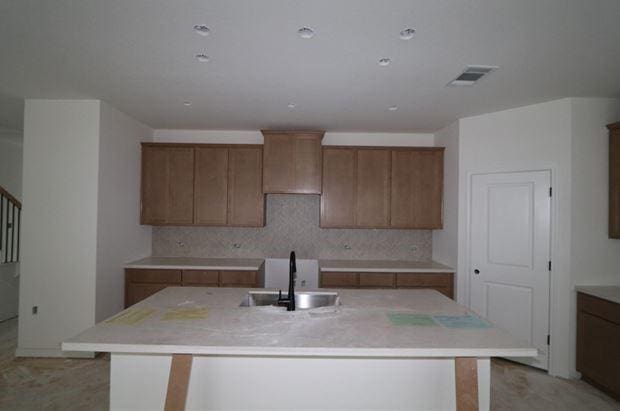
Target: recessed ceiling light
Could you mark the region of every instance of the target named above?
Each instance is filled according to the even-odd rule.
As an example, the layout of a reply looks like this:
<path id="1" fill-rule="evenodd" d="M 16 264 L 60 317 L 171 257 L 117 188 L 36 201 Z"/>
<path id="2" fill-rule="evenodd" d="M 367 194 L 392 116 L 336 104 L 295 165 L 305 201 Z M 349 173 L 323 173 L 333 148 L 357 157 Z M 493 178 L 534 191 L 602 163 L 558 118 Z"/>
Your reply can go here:
<path id="1" fill-rule="evenodd" d="M 308 27 L 301 27 L 297 32 L 300 38 L 309 39 L 313 37 L 314 37 L 315 33 L 313 29 Z"/>
<path id="2" fill-rule="evenodd" d="M 194 31 L 200 35 L 204 36 L 208 36 L 210 34 L 210 30 L 206 25 L 200 24 L 198 24 L 193 26 Z"/>
<path id="3" fill-rule="evenodd" d="M 406 28 L 400 32 L 400 38 L 403 40 L 409 40 L 413 38 L 416 32 L 416 30 L 412 28 Z"/>
<path id="4" fill-rule="evenodd" d="M 294 109 L 296 108 L 296 104 L 294 103 L 289 103 L 288 106 L 289 109 Z"/>
<path id="5" fill-rule="evenodd" d="M 182 103 L 184 104 L 183 105 L 187 107 L 191 106 L 191 102 L 187 101 L 186 101 Z"/>
<path id="6" fill-rule="evenodd" d="M 398 106 L 391 106 L 387 109 L 390 111 L 396 111 L 398 110 Z"/>
<path id="7" fill-rule="evenodd" d="M 391 63 L 391 59 L 387 58 L 381 58 L 378 62 L 379 65 L 382 66 L 387 66 Z"/>
<path id="8" fill-rule="evenodd" d="M 208 62 L 210 58 L 209 57 L 208 55 L 204 54 L 198 54 L 194 57 L 200 62 Z"/>

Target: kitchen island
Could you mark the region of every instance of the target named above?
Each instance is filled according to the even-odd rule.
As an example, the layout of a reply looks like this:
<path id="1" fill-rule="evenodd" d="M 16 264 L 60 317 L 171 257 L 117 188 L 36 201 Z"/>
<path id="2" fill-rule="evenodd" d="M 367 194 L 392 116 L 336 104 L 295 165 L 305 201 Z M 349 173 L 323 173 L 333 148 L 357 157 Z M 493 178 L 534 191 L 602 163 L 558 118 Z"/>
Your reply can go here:
<path id="1" fill-rule="evenodd" d="M 165 401 L 186 400 L 186 409 L 248 410 L 252 409 L 311 410 L 403 410 L 407 409 L 446 410 L 466 407 L 489 408 L 490 382 L 490 358 L 496 356 L 521 357 L 536 356 L 536 350 L 435 291 L 427 290 L 337 290 L 340 305 L 290 312 L 278 307 L 239 307 L 249 290 L 224 288 L 169 287 L 62 344 L 63 350 L 111 352 L 111 409 L 163 409 Z M 191 370 L 186 397 L 183 388 Z"/>

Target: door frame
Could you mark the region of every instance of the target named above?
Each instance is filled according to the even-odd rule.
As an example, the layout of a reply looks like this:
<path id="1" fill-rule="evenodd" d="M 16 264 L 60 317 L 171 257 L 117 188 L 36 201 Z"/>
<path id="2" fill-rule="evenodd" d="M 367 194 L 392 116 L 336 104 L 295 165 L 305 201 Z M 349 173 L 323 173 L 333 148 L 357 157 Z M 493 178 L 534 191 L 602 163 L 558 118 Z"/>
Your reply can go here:
<path id="1" fill-rule="evenodd" d="M 555 313 L 556 305 L 552 304 L 556 296 L 561 291 L 559 290 L 555 260 L 555 258 L 558 254 L 558 235 L 557 231 L 558 223 L 557 219 L 558 213 L 558 201 L 554 201 L 557 197 L 556 180 L 557 173 L 554 167 L 548 167 L 544 168 L 504 169 L 485 170 L 480 169 L 467 172 L 466 199 L 465 205 L 466 207 L 465 238 L 465 243 L 463 259 L 463 265 L 461 271 L 463 279 L 457 286 L 461 285 L 464 289 L 464 298 L 462 293 L 457 294 L 462 297 L 463 301 L 459 301 L 470 309 L 471 284 L 470 280 L 471 266 L 471 234 L 473 177 L 479 175 L 520 173 L 529 172 L 549 172 L 552 191 L 550 210 L 550 237 L 549 252 L 552 265 L 550 272 L 549 291 L 549 334 L 552 334 L 556 325 L 554 319 L 561 318 L 560 313 Z M 548 366 L 547 373 L 553 375 L 554 363 L 554 341 L 558 339 L 551 338 L 548 350 Z"/>

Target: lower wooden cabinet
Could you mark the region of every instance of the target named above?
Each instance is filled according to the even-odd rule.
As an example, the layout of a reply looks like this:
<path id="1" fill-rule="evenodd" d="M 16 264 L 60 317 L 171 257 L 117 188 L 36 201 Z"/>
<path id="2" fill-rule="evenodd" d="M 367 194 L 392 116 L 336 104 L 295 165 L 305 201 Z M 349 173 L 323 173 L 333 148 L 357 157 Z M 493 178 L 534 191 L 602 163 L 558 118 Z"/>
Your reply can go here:
<path id="1" fill-rule="evenodd" d="M 324 288 L 350 288 L 373 289 L 389 288 L 408 289 L 433 289 L 438 291 L 450 298 L 454 298 L 453 273 L 387 273 L 381 272 L 375 273 L 363 272 L 359 273 L 353 272 L 320 272 L 319 287 Z"/>
<path id="2" fill-rule="evenodd" d="M 604 390 L 617 398 L 620 398 L 620 304 L 615 303 L 582 293 L 578 293 L 577 298 L 577 355 L 576 368 L 582 375 L 583 379 Z"/>
<path id="3" fill-rule="evenodd" d="M 264 287 L 264 276 L 259 272 L 255 271 L 203 270 L 145 269 L 125 269 L 125 308 L 130 306 L 148 297 L 169 286 L 218 287 L 235 287 L 258 288 Z"/>

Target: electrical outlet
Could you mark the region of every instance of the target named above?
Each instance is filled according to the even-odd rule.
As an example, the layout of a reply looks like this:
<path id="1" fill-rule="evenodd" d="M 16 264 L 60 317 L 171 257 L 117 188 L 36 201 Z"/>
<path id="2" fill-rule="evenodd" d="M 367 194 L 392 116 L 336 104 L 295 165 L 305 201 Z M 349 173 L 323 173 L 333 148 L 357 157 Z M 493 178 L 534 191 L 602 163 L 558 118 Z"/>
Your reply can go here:
<path id="1" fill-rule="evenodd" d="M 38 311 L 38 306 L 33 306 L 32 309 L 32 313 L 33 315 L 37 315 Z"/>

